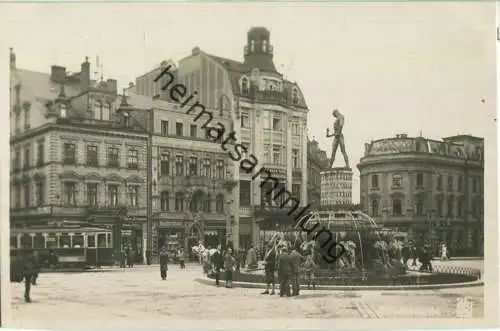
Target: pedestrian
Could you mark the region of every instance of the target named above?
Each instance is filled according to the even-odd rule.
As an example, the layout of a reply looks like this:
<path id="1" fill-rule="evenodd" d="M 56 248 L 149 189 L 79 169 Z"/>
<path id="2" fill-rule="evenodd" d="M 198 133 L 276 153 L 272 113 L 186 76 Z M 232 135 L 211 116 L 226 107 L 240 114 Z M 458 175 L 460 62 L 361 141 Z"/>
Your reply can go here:
<path id="1" fill-rule="evenodd" d="M 309 290 L 310 289 L 312 284 L 312 289 L 315 290 L 315 271 L 317 267 L 316 263 L 314 261 L 314 255 L 311 251 L 306 257 L 306 259 L 304 263 L 305 276 L 305 280 Z"/>
<path id="2" fill-rule="evenodd" d="M 218 245 L 216 249 L 216 250 L 212 256 L 212 261 L 214 273 L 215 274 L 216 286 L 220 286 L 220 274 L 221 270 L 224 266 L 224 258 L 221 251 L 221 245 Z"/>
<path id="3" fill-rule="evenodd" d="M 181 270 L 185 268 L 185 255 L 183 247 L 178 250 L 178 257 Z"/>
<path id="4" fill-rule="evenodd" d="M 300 287 L 300 276 L 299 271 L 302 258 L 302 257 L 298 252 L 296 248 L 294 248 L 291 253 L 290 256 L 290 261 L 292 272 L 290 280 L 292 287 L 292 296 L 297 296 L 299 295 Z"/>
<path id="5" fill-rule="evenodd" d="M 232 254 L 232 248 L 228 248 L 224 257 L 225 281 L 226 279 L 226 288 L 232 288 L 233 280 L 233 273 L 235 265 L 235 259 Z"/>
<path id="6" fill-rule="evenodd" d="M 276 247 L 270 243 L 268 245 L 268 251 L 264 257 L 265 265 L 266 290 L 261 294 L 266 294 L 275 295 L 275 278 L 276 264 L 277 256 Z M 272 287 L 271 292 L 269 292 L 271 285 Z"/>
<path id="7" fill-rule="evenodd" d="M 291 263 L 290 258 L 288 251 L 288 247 L 284 246 L 282 249 L 278 259 L 278 269 L 280 284 L 280 297 L 286 296 L 289 297 L 291 296 L 290 289 L 290 277 L 292 273 Z"/>
<path id="8" fill-rule="evenodd" d="M 39 268 L 38 261 L 37 257 L 33 251 L 29 250 L 25 255 L 23 259 L 23 263 L 22 265 L 23 271 L 22 271 L 24 278 L 25 286 L 25 290 L 24 294 L 25 302 L 30 303 L 32 302 L 30 294 L 31 286 L 33 282 L 33 278 L 37 273 Z"/>
<path id="9" fill-rule="evenodd" d="M 58 258 L 54 251 L 51 249 L 49 252 L 48 260 L 49 266 L 53 271 L 55 271 L 57 267 L 58 263 Z"/>
<path id="10" fill-rule="evenodd" d="M 125 268 L 126 266 L 126 254 L 125 250 L 122 245 L 119 255 L 120 263 L 120 268 Z"/>
<path id="11" fill-rule="evenodd" d="M 245 262 L 246 266 L 247 269 L 252 270 L 253 270 L 257 269 L 257 266 L 258 262 L 256 252 L 253 245 L 251 245 L 247 253 Z"/>
<path id="12" fill-rule="evenodd" d="M 448 253 L 446 244 L 443 242 L 441 246 L 441 260 L 446 260 L 450 259 L 448 257 Z"/>
<path id="13" fill-rule="evenodd" d="M 132 268 L 134 264 L 134 260 L 133 262 L 134 257 L 134 253 L 131 247 L 129 245 L 126 252 L 126 257 L 127 267 Z"/>
<path id="14" fill-rule="evenodd" d="M 168 251 L 166 246 L 163 246 L 160 251 L 160 271 L 161 279 L 166 281 L 168 268 L 167 262 L 168 264 Z"/>

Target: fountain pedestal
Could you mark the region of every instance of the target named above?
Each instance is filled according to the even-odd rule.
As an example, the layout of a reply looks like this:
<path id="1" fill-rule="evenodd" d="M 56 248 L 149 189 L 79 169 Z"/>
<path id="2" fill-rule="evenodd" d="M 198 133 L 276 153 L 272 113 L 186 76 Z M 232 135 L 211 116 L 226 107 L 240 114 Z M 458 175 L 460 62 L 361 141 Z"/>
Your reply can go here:
<path id="1" fill-rule="evenodd" d="M 326 170 L 320 173 L 321 179 L 321 199 L 320 203 L 322 206 L 343 205 L 352 204 L 353 174 L 352 168 L 341 167 L 337 167 Z"/>

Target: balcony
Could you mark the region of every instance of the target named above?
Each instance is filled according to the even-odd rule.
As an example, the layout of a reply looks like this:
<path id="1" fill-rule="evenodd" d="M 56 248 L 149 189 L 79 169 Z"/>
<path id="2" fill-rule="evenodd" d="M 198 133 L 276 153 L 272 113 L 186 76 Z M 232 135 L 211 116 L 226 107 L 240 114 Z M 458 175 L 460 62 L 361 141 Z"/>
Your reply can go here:
<path id="1" fill-rule="evenodd" d="M 257 94 L 257 99 L 260 100 L 264 101 L 280 103 L 285 103 L 286 105 L 287 101 L 286 95 L 284 92 L 278 91 L 265 90 L 263 91 L 258 91 Z"/>
<path id="2" fill-rule="evenodd" d="M 253 208 L 250 206 L 240 206 L 239 211 L 239 216 L 242 217 L 252 217 L 253 215 Z"/>
<path id="3" fill-rule="evenodd" d="M 92 206 L 86 206 L 86 211 L 89 216 L 96 215 L 118 216 L 127 216 L 128 214 L 128 209 L 126 206 L 120 205 L 94 205 Z"/>
<path id="4" fill-rule="evenodd" d="M 142 127 L 138 125 L 133 125 L 129 123 L 129 125 L 119 122 L 115 121 L 111 121 L 99 120 L 91 118 L 79 117 L 71 117 L 67 118 L 58 118 L 56 122 L 58 124 L 62 124 L 80 126 L 85 126 L 94 128 L 115 129 L 132 130 L 130 131 L 146 132 L 146 128 Z"/>

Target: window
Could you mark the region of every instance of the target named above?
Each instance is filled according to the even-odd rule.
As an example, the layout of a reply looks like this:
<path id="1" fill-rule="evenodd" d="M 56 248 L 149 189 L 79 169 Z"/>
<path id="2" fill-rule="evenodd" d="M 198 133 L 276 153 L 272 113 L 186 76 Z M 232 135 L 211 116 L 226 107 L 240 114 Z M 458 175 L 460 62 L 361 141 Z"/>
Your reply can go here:
<path id="1" fill-rule="evenodd" d="M 448 191 L 453 191 L 453 176 L 451 175 L 448 176 L 447 187 Z"/>
<path id="2" fill-rule="evenodd" d="M 189 175 L 192 176 L 198 176 L 198 165 L 197 158 L 195 157 L 190 157 L 189 162 Z"/>
<path id="3" fill-rule="evenodd" d="M 218 194 L 216 197 L 216 212 L 219 213 L 223 213 L 224 211 L 224 198 L 222 194 Z"/>
<path id="4" fill-rule="evenodd" d="M 240 204 L 242 206 L 250 206 L 251 194 L 251 182 L 249 181 L 244 180 L 240 180 L 240 190 L 239 188 Z"/>
<path id="5" fill-rule="evenodd" d="M 127 164 L 129 169 L 138 169 L 138 150 L 136 149 L 129 149 L 128 152 Z"/>
<path id="6" fill-rule="evenodd" d="M 129 127 L 130 125 L 130 118 L 128 113 L 126 112 L 124 112 L 123 115 L 124 116 L 123 119 L 123 124 L 125 127 Z"/>
<path id="7" fill-rule="evenodd" d="M 463 177 L 461 176 L 459 176 L 457 182 L 457 191 L 462 192 L 463 190 Z"/>
<path id="8" fill-rule="evenodd" d="M 270 151 L 270 145 L 264 145 L 263 155 L 264 157 L 264 162 L 269 162 L 267 163 L 271 162 Z"/>
<path id="9" fill-rule="evenodd" d="M 39 166 L 43 165 L 45 161 L 44 158 L 44 140 L 40 140 L 42 141 L 38 141 L 37 154 L 37 165 Z"/>
<path id="10" fill-rule="evenodd" d="M 87 205 L 92 206 L 97 206 L 98 204 L 98 190 L 97 183 L 87 183 L 86 185 Z"/>
<path id="11" fill-rule="evenodd" d="M 108 167 L 117 168 L 119 168 L 119 149 L 116 147 L 108 147 L 107 150 L 107 163 Z"/>
<path id="12" fill-rule="evenodd" d="M 167 153 L 162 153 L 160 159 L 160 176 L 168 176 L 170 172 L 169 154 Z"/>
<path id="13" fill-rule="evenodd" d="M 375 199 L 374 198 L 371 202 L 371 213 L 373 217 L 378 217 L 379 215 L 379 200 Z"/>
<path id="14" fill-rule="evenodd" d="M 67 205 L 76 205 L 76 199 L 77 195 L 76 186 L 76 182 L 64 182 L 63 185 L 63 193 L 64 203 Z"/>
<path id="15" fill-rule="evenodd" d="M 87 158 L 86 162 L 88 166 L 98 166 L 98 147 L 94 145 L 87 145 Z"/>
<path id="16" fill-rule="evenodd" d="M 292 102 L 294 105 L 298 104 L 299 100 L 298 90 L 297 89 L 293 89 L 292 96 Z"/>
<path id="17" fill-rule="evenodd" d="M 178 211 L 183 211 L 184 209 L 184 194 L 179 192 L 175 194 L 175 210 Z"/>
<path id="18" fill-rule="evenodd" d="M 129 185 L 127 188 L 128 205 L 132 207 L 137 207 L 138 205 L 138 201 L 139 187 L 134 185 Z"/>
<path id="19" fill-rule="evenodd" d="M 177 155 L 176 158 L 176 164 L 175 162 L 176 170 L 176 176 L 183 176 L 184 174 L 184 160 L 182 155 Z"/>
<path id="20" fill-rule="evenodd" d="M 29 207 L 31 204 L 31 186 L 29 181 L 27 181 L 23 184 L 24 196 L 24 205 L 25 207 Z"/>
<path id="21" fill-rule="evenodd" d="M 26 146 L 24 152 L 24 169 L 28 169 L 30 168 L 31 154 L 31 150 L 29 146 Z"/>
<path id="22" fill-rule="evenodd" d="M 263 122 L 263 128 L 266 129 L 270 129 L 270 112 L 265 110 L 262 112 Z"/>
<path id="23" fill-rule="evenodd" d="M 15 121 L 16 133 L 20 133 L 20 112 L 16 112 L 15 117 Z"/>
<path id="24" fill-rule="evenodd" d="M 36 183 L 36 197 L 37 195 L 36 201 L 39 206 L 44 204 L 45 200 L 45 181 L 43 180 L 41 180 Z"/>
<path id="25" fill-rule="evenodd" d="M 110 104 L 106 102 L 106 103 L 103 104 L 102 114 L 102 118 L 101 119 L 105 121 L 109 121 L 110 120 L 110 116 L 111 108 Z"/>
<path id="26" fill-rule="evenodd" d="M 223 178 L 225 177 L 224 168 L 224 161 L 222 160 L 217 160 L 216 163 L 216 178 L 224 179 Z"/>
<path id="27" fill-rule="evenodd" d="M 211 177 L 211 160 L 209 158 L 205 158 L 203 161 L 203 170 L 202 168 L 203 174 L 201 174 L 205 177 Z"/>
<path id="28" fill-rule="evenodd" d="M 424 177 L 423 173 L 417 173 L 416 178 L 416 187 L 419 188 L 423 188 L 424 186 Z"/>
<path id="29" fill-rule="evenodd" d="M 438 196 L 437 198 L 436 196 L 436 211 L 438 216 L 443 216 L 443 208 L 444 198 L 443 200 L 442 196 Z"/>
<path id="30" fill-rule="evenodd" d="M 293 168 L 298 169 L 296 168 L 300 168 L 299 163 L 299 150 L 297 149 L 292 149 L 292 160 Z"/>
<path id="31" fill-rule="evenodd" d="M 437 175 L 436 184 L 436 189 L 438 190 L 442 190 L 443 188 L 443 180 L 442 175 Z"/>
<path id="32" fill-rule="evenodd" d="M 190 127 L 190 136 L 194 138 L 198 137 L 197 136 L 197 125 L 193 124 L 191 124 Z"/>
<path id="33" fill-rule="evenodd" d="M 377 174 L 373 174 L 371 177 L 371 188 L 374 189 L 378 189 L 379 187 L 379 182 L 378 178 L 379 179 Z"/>
<path id="34" fill-rule="evenodd" d="M 21 188 L 19 184 L 15 184 L 14 188 L 15 204 L 15 208 L 19 208 L 21 205 Z"/>
<path id="35" fill-rule="evenodd" d="M 249 92 L 249 82 L 247 78 L 245 77 L 243 77 L 241 81 L 241 90 L 243 94 L 248 94 Z"/>
<path id="36" fill-rule="evenodd" d="M 401 188 L 402 186 L 402 176 L 398 174 L 396 174 L 392 176 L 392 188 Z"/>
<path id="37" fill-rule="evenodd" d="M 459 217 L 463 217 L 464 213 L 464 209 L 463 198 L 459 198 L 457 201 L 457 216 Z"/>
<path id="38" fill-rule="evenodd" d="M 168 135 L 169 132 L 168 127 L 169 122 L 164 120 L 162 120 L 161 123 L 161 134 L 164 135 Z"/>
<path id="39" fill-rule="evenodd" d="M 277 131 L 281 131 L 282 129 L 281 122 L 281 118 L 280 114 L 274 114 L 273 117 L 272 125 L 273 130 Z"/>
<path id="40" fill-rule="evenodd" d="M 298 122 L 294 122 L 293 124 L 292 122 L 292 134 L 295 135 L 300 135 L 300 129 L 299 124 Z"/>
<path id="41" fill-rule="evenodd" d="M 250 128 L 249 122 L 249 118 L 248 114 L 241 114 L 240 119 L 241 128 Z"/>
<path id="42" fill-rule="evenodd" d="M 273 164 L 277 165 L 281 164 L 281 146 L 277 145 L 273 145 Z"/>
<path id="43" fill-rule="evenodd" d="M 75 144 L 71 143 L 64 143 L 63 148 L 64 148 L 63 152 L 64 156 L 64 161 L 63 159 L 64 164 L 75 164 L 76 162 L 76 148 Z"/>
<path id="44" fill-rule="evenodd" d="M 108 204 L 113 207 L 119 206 L 118 205 L 118 185 L 114 184 L 109 184 L 108 187 L 108 197 L 107 195 L 108 200 Z"/>
<path id="45" fill-rule="evenodd" d="M 101 120 L 102 118 L 102 103 L 100 101 L 96 101 L 94 105 L 94 118 L 97 120 Z"/>
<path id="46" fill-rule="evenodd" d="M 454 201 L 454 200 L 453 196 L 448 196 L 447 201 L 447 216 L 449 217 L 453 217 Z"/>
<path id="47" fill-rule="evenodd" d="M 401 216 L 402 214 L 402 200 L 398 198 L 392 200 L 392 212 L 393 216 Z"/>
<path id="48" fill-rule="evenodd" d="M 477 177 L 473 177 L 472 180 L 472 192 L 474 193 L 478 193 L 479 191 L 479 182 Z"/>
<path id="49" fill-rule="evenodd" d="M 179 136 L 183 136 L 183 123 L 177 122 L 176 125 L 176 135 Z"/>
<path id="50" fill-rule="evenodd" d="M 207 195 L 204 203 L 203 210 L 205 212 L 206 212 L 210 213 L 211 211 L 211 203 L 212 199 L 210 195 Z"/>
<path id="51" fill-rule="evenodd" d="M 13 165 L 15 170 L 18 170 L 20 168 L 21 164 L 21 151 L 18 147 L 15 151 L 14 156 L 14 165 Z"/>
<path id="52" fill-rule="evenodd" d="M 169 192 L 167 191 L 163 191 L 161 192 L 160 201 L 160 206 L 162 211 L 165 212 L 169 211 Z"/>
<path id="53" fill-rule="evenodd" d="M 61 103 L 59 107 L 60 111 L 60 117 L 62 118 L 66 118 L 67 116 L 67 108 L 65 104 L 63 103 Z"/>

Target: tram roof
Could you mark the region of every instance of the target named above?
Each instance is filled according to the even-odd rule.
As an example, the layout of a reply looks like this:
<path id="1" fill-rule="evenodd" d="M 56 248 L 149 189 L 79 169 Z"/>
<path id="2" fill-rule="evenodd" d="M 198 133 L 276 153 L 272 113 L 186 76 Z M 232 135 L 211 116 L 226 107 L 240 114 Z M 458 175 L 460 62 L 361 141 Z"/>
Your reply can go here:
<path id="1" fill-rule="evenodd" d="M 110 229 L 95 227 L 69 227 L 65 228 L 57 227 L 32 228 L 31 228 L 11 228 L 11 233 L 69 233 L 95 233 L 99 232 L 104 233 L 111 233 Z"/>

